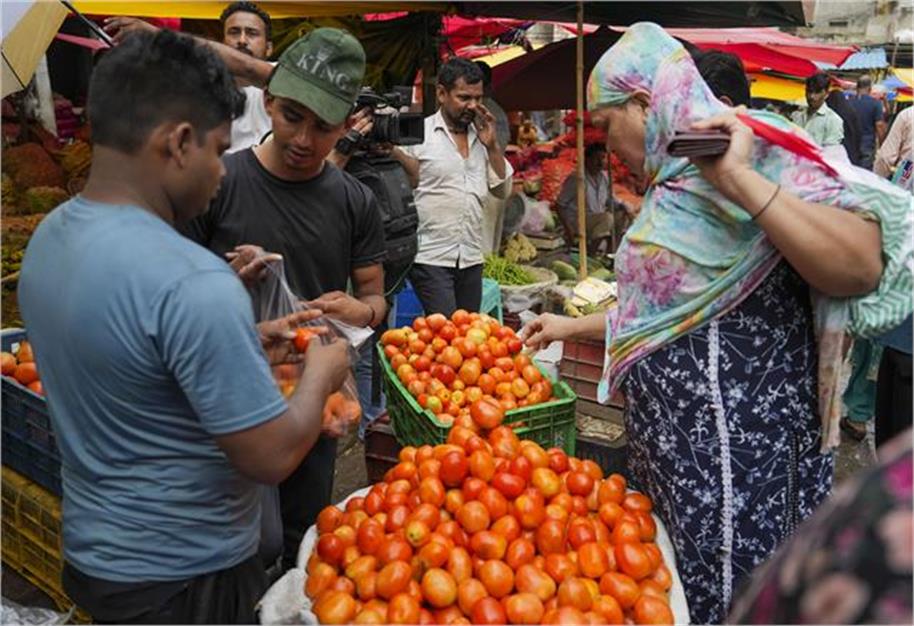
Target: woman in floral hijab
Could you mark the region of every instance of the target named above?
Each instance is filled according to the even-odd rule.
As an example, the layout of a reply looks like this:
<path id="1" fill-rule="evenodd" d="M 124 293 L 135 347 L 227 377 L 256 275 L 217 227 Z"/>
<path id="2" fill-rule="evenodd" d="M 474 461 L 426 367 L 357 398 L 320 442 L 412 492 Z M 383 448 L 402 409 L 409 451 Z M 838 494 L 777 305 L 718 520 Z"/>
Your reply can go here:
<path id="1" fill-rule="evenodd" d="M 529 346 L 539 346 L 560 338 L 605 338 L 607 347 L 601 398 L 620 387 L 625 394 L 631 480 L 650 495 L 673 540 L 693 622 L 718 624 L 725 619 L 735 583 L 769 555 L 829 493 L 833 469 L 830 447 L 837 443 L 847 335 L 873 336 L 900 323 L 911 312 L 911 200 L 867 171 L 826 161 L 802 130 L 773 114 L 730 110 L 713 96 L 682 45 L 653 23 L 636 24 L 600 59 L 587 84 L 592 123 L 607 130 L 607 147 L 649 182 L 641 212 L 625 236 L 617 254 L 618 306 L 609 313 L 575 320 L 543 315 L 523 330 Z M 666 150 L 675 130 L 722 130 L 730 135 L 729 150 L 719 158 L 689 160 L 671 157 Z"/>

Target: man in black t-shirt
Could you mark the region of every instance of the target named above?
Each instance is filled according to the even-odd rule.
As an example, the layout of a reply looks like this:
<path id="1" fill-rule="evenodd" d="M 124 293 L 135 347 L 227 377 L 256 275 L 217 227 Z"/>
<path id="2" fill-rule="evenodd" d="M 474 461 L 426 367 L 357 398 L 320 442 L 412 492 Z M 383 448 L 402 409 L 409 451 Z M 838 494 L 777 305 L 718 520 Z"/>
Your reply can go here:
<path id="1" fill-rule="evenodd" d="M 283 256 L 287 279 L 293 292 L 333 317 L 355 326 L 377 326 L 386 314 L 383 286 L 384 231 L 373 193 L 353 177 L 324 160 L 343 133 L 364 76 L 365 56 L 360 43 L 345 31 L 321 27 L 300 38 L 282 54 L 275 70 L 267 63 L 254 59 L 241 59 L 221 49 L 232 70 L 255 84 L 266 84 L 265 107 L 272 120 L 273 135 L 261 145 L 224 157 L 226 172 L 219 193 L 207 213 L 185 227 L 185 234 L 222 256 L 240 245 L 252 244 Z M 299 543 L 320 510 L 330 502 L 336 452 L 336 439 L 322 437 L 299 468 L 279 486 L 284 536 L 283 562 L 286 567 L 294 566 Z M 354 295 L 346 294 L 349 280 Z"/>

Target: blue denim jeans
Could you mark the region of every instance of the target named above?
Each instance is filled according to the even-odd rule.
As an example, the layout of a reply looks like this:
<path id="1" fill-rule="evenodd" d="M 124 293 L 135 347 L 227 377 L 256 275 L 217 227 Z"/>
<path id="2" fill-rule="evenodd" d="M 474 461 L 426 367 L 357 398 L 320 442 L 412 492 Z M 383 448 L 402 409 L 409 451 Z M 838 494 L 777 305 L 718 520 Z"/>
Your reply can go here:
<path id="1" fill-rule="evenodd" d="M 380 391 L 380 398 L 377 405 L 372 403 L 372 387 L 374 354 L 374 339 L 369 339 L 360 349 L 360 357 L 355 367 L 355 377 L 362 413 L 358 431 L 358 438 L 364 442 L 366 428 L 382 414 L 385 408 L 385 399 L 382 391 Z"/>

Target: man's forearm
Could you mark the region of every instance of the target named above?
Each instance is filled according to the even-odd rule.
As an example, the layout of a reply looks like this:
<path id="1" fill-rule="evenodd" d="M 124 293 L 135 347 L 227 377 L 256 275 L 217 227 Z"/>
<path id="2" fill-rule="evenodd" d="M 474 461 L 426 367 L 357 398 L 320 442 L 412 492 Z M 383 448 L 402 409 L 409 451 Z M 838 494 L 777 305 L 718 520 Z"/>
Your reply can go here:
<path id="1" fill-rule="evenodd" d="M 273 70 L 273 65 L 268 62 L 251 56 L 222 43 L 200 37 L 194 37 L 197 41 L 209 47 L 220 56 L 233 76 L 259 88 L 265 88 Z"/>
<path id="2" fill-rule="evenodd" d="M 367 326 L 374 328 L 380 324 L 385 319 L 387 312 L 387 304 L 383 295 L 379 294 L 371 294 L 369 295 L 358 296 L 358 300 L 371 308 L 372 316 Z"/>
<path id="3" fill-rule="evenodd" d="M 489 162 L 498 178 L 505 178 L 507 170 L 506 164 L 506 160 L 504 156 L 504 150 L 495 142 L 492 147 L 488 148 L 488 152 Z"/>

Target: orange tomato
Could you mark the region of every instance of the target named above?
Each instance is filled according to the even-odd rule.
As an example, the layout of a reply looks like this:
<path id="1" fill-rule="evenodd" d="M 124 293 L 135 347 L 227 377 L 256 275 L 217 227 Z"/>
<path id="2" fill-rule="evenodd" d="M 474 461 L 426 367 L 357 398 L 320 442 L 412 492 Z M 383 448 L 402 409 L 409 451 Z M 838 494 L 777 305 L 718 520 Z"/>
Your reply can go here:
<path id="1" fill-rule="evenodd" d="M 336 565 L 340 562 L 345 546 L 341 538 L 333 534 L 324 534 L 318 540 L 316 547 L 317 552 L 321 560 L 332 565 Z"/>
<path id="2" fill-rule="evenodd" d="M 16 353 L 16 358 L 20 364 L 30 362 L 34 362 L 34 354 L 30 342 L 26 341 L 22 341 L 19 345 L 19 349 Z"/>
<path id="3" fill-rule="evenodd" d="M 504 420 L 504 412 L 500 406 L 483 398 L 473 403 L 470 407 L 470 414 L 475 423 L 481 428 L 486 429 L 493 429 L 499 426 Z"/>
<path id="4" fill-rule="evenodd" d="M 457 547 L 450 551 L 447 561 L 447 570 L 458 584 L 472 577 L 472 560 L 467 550 L 461 547 Z"/>
<path id="5" fill-rule="evenodd" d="M 465 454 L 461 451 L 452 451 L 443 456 L 439 473 L 442 481 L 446 486 L 453 487 L 459 486 L 468 473 L 468 462 Z"/>
<path id="6" fill-rule="evenodd" d="M 561 584 L 564 580 L 577 574 L 577 567 L 566 554 L 550 554 L 545 557 L 545 570 L 553 579 L 557 583 Z"/>
<path id="7" fill-rule="evenodd" d="M 655 597 L 648 595 L 643 595 L 635 602 L 633 613 L 635 624 L 674 624 L 674 618 L 671 610 L 667 603 Z"/>
<path id="8" fill-rule="evenodd" d="M 489 513 L 483 504 L 477 501 L 471 501 L 464 504 L 458 511 L 456 516 L 457 520 L 468 533 L 475 533 L 488 528 L 490 523 L 490 518 Z"/>
<path id="9" fill-rule="evenodd" d="M 506 498 L 513 499 L 521 495 L 526 485 L 524 479 L 512 473 L 504 472 L 498 472 L 492 477 L 491 484 L 494 488 L 501 492 Z"/>
<path id="10" fill-rule="evenodd" d="M 633 492 L 626 495 L 623 500 L 622 505 L 625 510 L 632 512 L 638 511 L 648 513 L 652 512 L 652 501 L 645 495 L 637 492 Z"/>
<path id="11" fill-rule="evenodd" d="M 496 599 L 492 597 L 485 597 L 478 600 L 471 610 L 470 618 L 473 624 L 494 625 L 501 625 L 507 623 L 507 617 L 504 609 L 501 603 Z"/>
<path id="12" fill-rule="evenodd" d="M 606 549 L 594 541 L 583 544 L 578 551 L 578 565 L 583 575 L 593 579 L 598 579 L 609 570 L 609 564 Z"/>
<path id="13" fill-rule="evenodd" d="M 540 492 L 535 489 L 529 489 L 517 497 L 514 504 L 515 514 L 522 527 L 526 529 L 533 529 L 538 528 L 545 518 L 545 507 L 543 498 Z"/>
<path id="14" fill-rule="evenodd" d="M 488 530 L 484 530 L 476 533 L 471 537 L 470 545 L 475 555 L 483 559 L 502 559 L 507 549 L 507 540 L 503 536 Z"/>
<path id="15" fill-rule="evenodd" d="M 313 569 L 309 574 L 306 584 L 305 590 L 307 595 L 313 599 L 317 597 L 325 591 L 331 588 L 336 581 L 337 577 L 336 569 L 332 566 L 326 563 L 321 562 L 316 564 Z"/>
<path id="16" fill-rule="evenodd" d="M 514 584 L 514 574 L 510 567 L 502 561 L 498 560 L 488 560 L 483 563 L 478 573 L 478 577 L 485 587 L 488 593 L 495 598 L 501 598 L 509 594 L 513 588 Z"/>
<path id="17" fill-rule="evenodd" d="M 535 594 L 541 601 L 545 602 L 555 595 L 557 588 L 555 581 L 547 574 L 528 562 L 516 569 L 515 582 L 516 589 L 520 592 L 531 593 Z"/>
<path id="18" fill-rule="evenodd" d="M 526 564 L 532 563 L 536 555 L 536 548 L 533 542 L 524 538 L 515 538 L 509 545 L 505 557 L 505 561 L 512 569 L 516 571 L 521 567 Z"/>
<path id="19" fill-rule="evenodd" d="M 348 578 L 355 580 L 361 575 L 374 571 L 377 567 L 377 560 L 374 556 L 368 555 L 364 555 L 358 557 L 346 566 L 345 573 Z"/>
<path id="20" fill-rule="evenodd" d="M 536 530 L 536 543 L 538 551 L 541 555 L 546 555 L 554 553 L 564 553 L 565 549 L 565 526 L 563 523 L 553 519 L 546 519 Z"/>
<path id="21" fill-rule="evenodd" d="M 575 577 L 568 577 L 559 585 L 557 593 L 558 603 L 558 607 L 571 606 L 583 612 L 590 610 L 593 602 L 592 596 L 582 579 Z"/>
<path id="22" fill-rule="evenodd" d="M 444 504 L 446 494 L 444 485 L 438 477 L 430 476 L 422 479 L 419 486 L 419 496 L 421 501 L 432 505 L 436 507 L 440 507 Z M 435 463 L 434 459 L 424 463 Z"/>
<path id="23" fill-rule="evenodd" d="M 477 450 L 470 454 L 468 461 L 470 474 L 475 477 L 480 479 L 488 483 L 495 474 L 495 465 L 494 460 L 491 454 L 482 450 Z"/>
<path id="24" fill-rule="evenodd" d="M 609 624 L 624 624 L 624 616 L 622 608 L 616 599 L 609 595 L 601 595 L 595 599 L 592 605 L 592 610 L 601 616 Z"/>
<path id="25" fill-rule="evenodd" d="M 418 624 L 420 617 L 420 603 L 416 598 L 407 593 L 399 593 L 390 599 L 387 610 L 387 621 L 391 624 Z"/>
<path id="26" fill-rule="evenodd" d="M 27 387 L 30 390 L 39 395 L 44 395 L 43 383 L 39 379 L 28 384 Z"/>
<path id="27" fill-rule="evenodd" d="M 438 541 L 428 541 L 420 550 L 417 555 L 417 559 L 424 569 L 429 569 L 444 566 L 448 561 L 450 553 L 448 546 Z"/>
<path id="28" fill-rule="evenodd" d="M 508 597 L 504 604 L 505 610 L 509 623 L 514 624 L 539 624 L 545 611 L 541 600 L 535 595 L 531 593 L 519 593 Z"/>
<path id="29" fill-rule="evenodd" d="M 379 563 L 383 566 L 396 561 L 408 562 L 412 558 L 413 552 L 410 546 L 404 539 L 393 536 L 385 540 L 378 549 L 375 555 L 378 559 Z"/>
<path id="30" fill-rule="evenodd" d="M 507 539 L 509 543 L 520 537 L 520 522 L 517 521 L 517 518 L 512 515 L 506 515 L 498 519 L 492 525 L 492 532 L 497 533 Z"/>
<path id="31" fill-rule="evenodd" d="M 378 596 L 385 599 L 391 599 L 396 595 L 406 590 L 412 575 L 412 569 L 409 564 L 403 561 L 394 561 L 384 566 L 378 573 L 376 584 L 376 591 Z"/>
<path id="32" fill-rule="evenodd" d="M 641 595 L 641 589 L 635 580 L 625 574 L 618 572 L 609 572 L 600 578 L 600 589 L 601 593 L 611 596 L 615 599 L 624 610 L 630 609 Z"/>
<path id="33" fill-rule="evenodd" d="M 322 595 L 314 605 L 313 610 L 318 619 L 321 624 L 345 624 L 350 623 L 356 614 L 357 607 L 355 599 L 350 595 L 344 592 L 338 591 L 328 591 L 326 594 Z"/>
<path id="34" fill-rule="evenodd" d="M 617 565 L 620 571 L 637 581 L 647 577 L 652 573 L 651 557 L 640 543 L 628 542 L 616 544 L 614 548 L 615 557 Z"/>
<path id="35" fill-rule="evenodd" d="M 474 578 L 468 578 L 458 583 L 458 589 L 457 600 L 460 610 L 466 615 L 471 615 L 473 608 L 478 601 L 488 596 L 485 586 L 478 580 Z"/>
<path id="36" fill-rule="evenodd" d="M 616 523 L 612 533 L 612 540 L 614 544 L 640 542 L 641 538 L 641 530 L 640 525 L 635 521 L 621 520 Z"/>
<path id="37" fill-rule="evenodd" d="M 0 373 L 5 376 L 12 376 L 15 372 L 18 363 L 16 357 L 11 353 L 3 351 L 5 352 L 0 353 Z"/>
<path id="38" fill-rule="evenodd" d="M 432 607 L 440 609 L 447 607 L 455 603 L 457 599 L 457 584 L 451 574 L 444 570 L 439 568 L 434 568 L 426 571 L 422 578 L 421 587 L 424 598 Z"/>
<path id="39" fill-rule="evenodd" d="M 593 489 L 594 481 L 590 475 L 581 471 L 573 471 L 567 475 L 566 480 L 568 491 L 573 495 L 586 496 L 590 494 Z"/>
<path id="40" fill-rule="evenodd" d="M 39 376 L 35 363 L 31 361 L 20 361 L 14 373 L 14 378 L 21 384 L 26 386 L 38 380 Z"/>
<path id="41" fill-rule="evenodd" d="M 509 504 L 505 497 L 496 489 L 487 486 L 480 492 L 478 501 L 486 507 L 492 520 L 497 520 L 507 515 Z"/>

